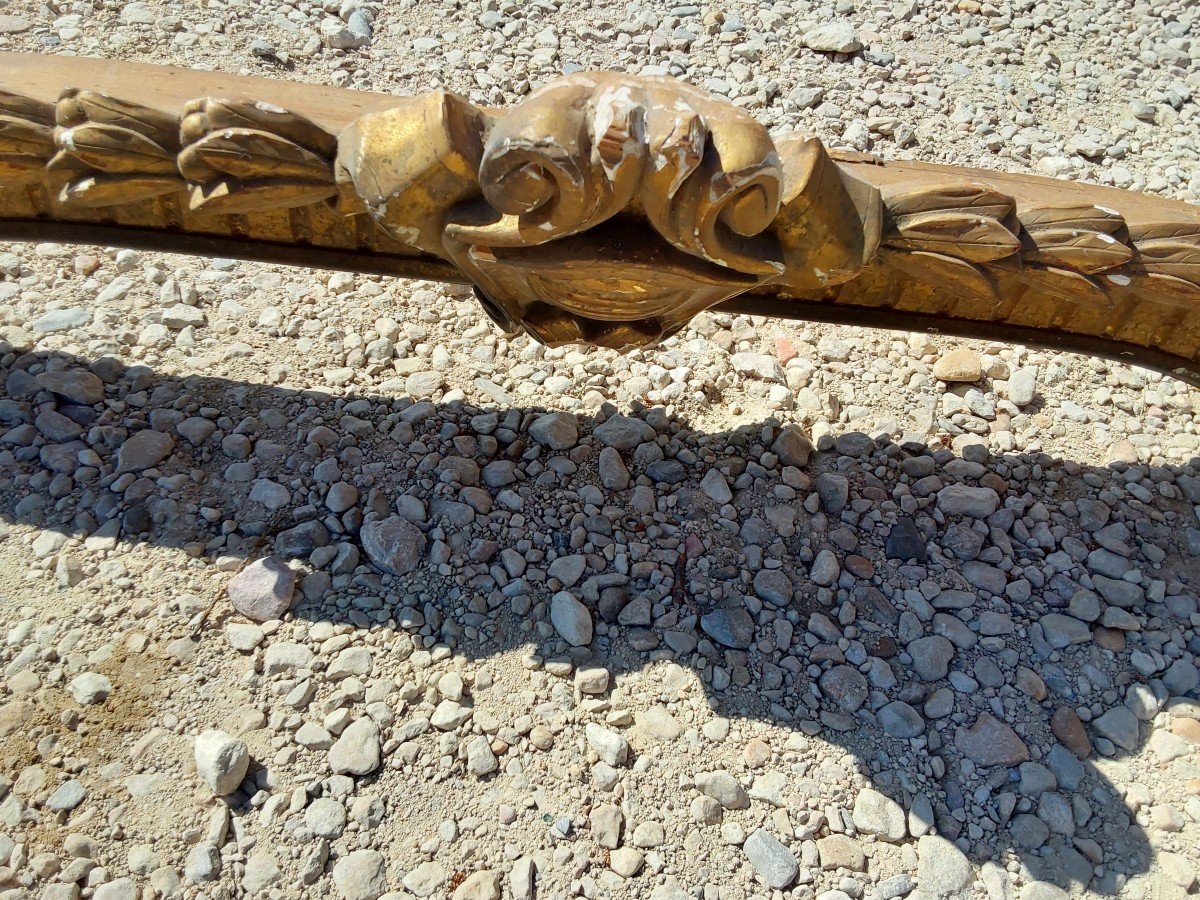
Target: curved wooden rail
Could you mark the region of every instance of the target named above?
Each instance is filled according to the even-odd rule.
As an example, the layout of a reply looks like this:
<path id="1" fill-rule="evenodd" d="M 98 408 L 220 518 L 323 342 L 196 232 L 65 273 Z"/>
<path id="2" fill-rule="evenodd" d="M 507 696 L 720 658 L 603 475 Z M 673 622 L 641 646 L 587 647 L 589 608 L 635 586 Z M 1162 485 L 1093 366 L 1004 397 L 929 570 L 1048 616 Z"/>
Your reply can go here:
<path id="1" fill-rule="evenodd" d="M 444 91 L 408 98 L 121 62 L 0 53 L 0 238 L 125 246 L 475 284 L 494 320 L 551 344 L 581 342 L 618 347 L 654 343 L 706 308 L 991 338 L 1106 356 L 1158 369 L 1200 385 L 1200 207 L 1088 184 L 831 152 L 816 138 L 798 135 L 774 139 L 748 114 L 681 81 L 583 72 L 547 85 L 510 110 L 486 110 Z"/>

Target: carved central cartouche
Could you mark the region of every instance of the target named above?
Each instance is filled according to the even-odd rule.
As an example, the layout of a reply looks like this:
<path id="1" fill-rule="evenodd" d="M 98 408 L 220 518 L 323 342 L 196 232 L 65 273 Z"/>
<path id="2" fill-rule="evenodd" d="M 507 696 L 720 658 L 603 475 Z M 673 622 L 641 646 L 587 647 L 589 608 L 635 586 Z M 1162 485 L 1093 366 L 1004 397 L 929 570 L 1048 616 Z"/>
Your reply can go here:
<path id="1" fill-rule="evenodd" d="M 680 82 L 597 73 L 571 76 L 539 90 L 512 111 L 488 117 L 455 95 L 445 94 L 363 117 L 342 134 L 338 167 L 365 202 L 368 212 L 400 241 L 451 260 L 471 277 L 492 306 L 493 317 L 553 345 L 580 341 L 615 347 L 650 344 L 677 330 L 699 311 L 785 275 L 819 284 L 832 283 L 814 262 L 804 272 L 804 251 L 773 230 L 785 204 L 809 189 L 844 190 L 842 173 L 825 161 L 819 142 L 812 142 L 803 172 L 788 185 L 780 153 L 763 126 L 738 109 Z M 843 236 L 851 246 L 830 270 L 857 270 L 866 260 L 861 217 L 848 195 L 840 216 L 855 219 Z"/>

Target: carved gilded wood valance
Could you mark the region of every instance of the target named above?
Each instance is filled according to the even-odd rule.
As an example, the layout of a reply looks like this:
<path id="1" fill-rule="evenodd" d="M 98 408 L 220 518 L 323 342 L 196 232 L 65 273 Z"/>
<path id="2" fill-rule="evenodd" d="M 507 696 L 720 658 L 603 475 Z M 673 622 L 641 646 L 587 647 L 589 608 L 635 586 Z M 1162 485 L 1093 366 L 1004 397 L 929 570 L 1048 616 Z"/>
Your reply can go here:
<path id="1" fill-rule="evenodd" d="M 102 60 L 0 53 L 0 237 L 143 247 L 473 283 L 489 314 L 506 330 L 524 330 L 547 344 L 582 342 L 617 348 L 652 344 L 682 327 L 694 314 L 710 308 L 1022 341 L 1128 359 L 1200 383 L 1200 208 L 1147 195 L 1056 180 L 839 153 L 806 135 L 773 136 L 747 113 L 680 81 L 609 73 L 579 73 L 551 83 L 509 110 L 482 109 L 447 91 L 406 98 Z"/>

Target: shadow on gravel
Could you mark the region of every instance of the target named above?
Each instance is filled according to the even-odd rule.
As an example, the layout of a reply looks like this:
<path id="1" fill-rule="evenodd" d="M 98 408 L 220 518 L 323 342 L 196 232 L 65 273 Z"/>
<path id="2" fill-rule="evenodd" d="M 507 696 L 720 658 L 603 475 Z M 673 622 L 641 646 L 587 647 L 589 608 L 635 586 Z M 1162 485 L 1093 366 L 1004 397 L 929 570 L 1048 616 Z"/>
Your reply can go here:
<path id="1" fill-rule="evenodd" d="M 912 463 L 926 448 L 847 438 L 841 444 L 861 457 L 818 452 L 804 469 L 781 472 L 766 455 L 778 422 L 717 434 L 699 433 L 657 411 L 643 412 L 660 438 L 621 455 L 635 477 L 663 457 L 680 461 L 652 469 L 667 484 L 602 491 L 590 421 L 579 421 L 580 444 L 554 453 L 529 437 L 529 424 L 542 410 L 477 408 L 288 389 L 197 376 L 183 379 L 100 360 L 31 353 L 3 371 L 0 512 L 4 520 L 83 538 L 98 549 L 129 541 L 236 559 L 276 553 L 305 561 L 296 617 L 404 630 L 474 659 L 529 645 L 542 660 L 602 664 L 619 677 L 659 659 L 674 659 L 701 679 L 713 710 L 725 717 L 754 717 L 851 751 L 874 787 L 909 810 L 910 834 L 934 827 L 979 863 L 1016 854 L 1029 877 L 1112 895 L 1152 864 L 1150 843 L 1107 776 L 1148 734 L 1135 720 L 1132 741 L 1101 763 L 1076 760 L 1054 733 L 1085 749 L 1095 732 L 1061 711 L 1089 707 L 1093 716 L 1118 705 L 1135 682 L 1160 706 L 1166 698 L 1162 680 L 1149 681 L 1130 661 L 1135 648 L 1152 656 L 1181 635 L 1195 609 L 1196 556 L 1188 503 L 1155 493 L 1116 492 L 1121 473 L 1036 456 L 957 461 L 949 450 L 930 451 L 933 463 Z M 1136 585 L 1135 617 L 1112 615 L 1119 628 L 1085 627 L 1077 645 L 1054 650 L 1038 620 L 1066 609 L 1081 588 L 1086 554 L 1123 536 L 1134 546 L 1149 541 L 1167 550 L 1148 596 Z M 427 509 L 425 560 L 408 576 L 385 576 L 360 563 L 356 532 L 365 515 L 392 515 Z M 549 626 L 549 601 L 561 584 L 545 573 L 550 555 L 583 555 L 583 573 L 554 569 L 592 611 L 597 633 L 590 647 L 570 649 Z M 1001 507 L 988 520 L 944 519 L 931 502 L 939 484 L 960 483 L 999 488 Z M 840 775 L 814 768 L 785 795 L 797 839 L 828 835 L 820 783 Z M 148 471 L 113 474 L 129 421 L 175 436 L 174 453 Z M 90 367 L 106 382 L 107 398 L 96 406 L 74 405 L 40 388 L 37 374 Z M 442 447 L 460 460 L 515 462 L 525 471 L 504 487 L 461 488 L 453 479 L 472 480 L 472 465 L 442 459 Z M 708 468 L 725 468 L 734 496 L 724 508 L 698 486 Z M 359 488 L 359 501 L 337 516 L 325 505 L 328 484 L 343 480 Z M 1092 501 L 1105 492 L 1113 527 L 1097 538 L 1102 512 Z M 854 866 L 853 852 L 823 841 L 820 851 Z M 751 577 L 766 559 L 783 561 L 780 576 Z M 523 546 L 506 531 L 522 520 Z"/>

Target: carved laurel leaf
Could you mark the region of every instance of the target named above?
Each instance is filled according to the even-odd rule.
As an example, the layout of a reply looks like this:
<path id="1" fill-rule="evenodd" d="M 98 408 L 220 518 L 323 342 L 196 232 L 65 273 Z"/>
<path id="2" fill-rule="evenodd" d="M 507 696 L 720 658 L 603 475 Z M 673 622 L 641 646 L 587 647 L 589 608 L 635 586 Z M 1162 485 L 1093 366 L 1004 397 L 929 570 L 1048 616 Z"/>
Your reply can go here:
<path id="1" fill-rule="evenodd" d="M 56 198 L 62 203 L 83 208 L 101 208 L 146 200 L 177 191 L 180 187 L 179 177 L 127 176 L 115 177 L 76 171 L 70 179 L 60 180 Z"/>
<path id="2" fill-rule="evenodd" d="M 328 161 L 319 157 L 303 147 L 278 136 L 266 132 L 237 128 L 212 133 L 190 145 L 179 156 L 179 170 L 190 180 L 201 181 L 213 173 L 222 173 L 238 179 L 261 178 L 265 176 L 325 183 L 330 182 L 332 169 Z"/>
<path id="3" fill-rule="evenodd" d="M 1082 274 L 1065 268 L 1051 267 L 1031 266 L 1024 268 L 1014 276 L 1032 286 L 1039 295 L 1043 295 L 1055 304 L 1066 304 L 1073 308 L 1084 307 L 1103 310 L 1110 309 L 1114 303 L 1102 284 Z"/>
<path id="4" fill-rule="evenodd" d="M 330 187 L 314 185 L 310 183 L 289 181 L 285 179 L 274 179 L 268 182 L 255 182 L 220 180 L 201 185 L 191 185 L 189 208 L 196 212 L 217 215 L 243 215 L 264 210 L 293 208 L 312 205 L 330 198 L 335 191 Z"/>
<path id="5" fill-rule="evenodd" d="M 191 209 L 208 213 L 243 214 L 264 209 L 289 208 L 310 205 L 332 197 L 337 193 L 332 164 L 307 149 L 280 136 L 247 128 L 227 128 L 206 135 L 183 150 L 179 156 L 179 169 L 192 186 Z"/>
<path id="6" fill-rule="evenodd" d="M 1012 198 L 988 186 L 968 181 L 964 182 L 937 185 L 900 192 L 885 198 L 886 205 L 892 216 L 897 218 L 935 211 L 970 211 L 1003 222 L 1014 213 L 1014 202 Z"/>
<path id="7" fill-rule="evenodd" d="M 54 105 L 36 99 L 0 89 L 0 115 L 52 127 L 55 123 Z"/>
<path id="8" fill-rule="evenodd" d="M 1069 228 L 1040 228 L 1035 232 L 1029 233 L 1033 249 L 1028 249 L 1024 255 L 1028 262 L 1059 266 L 1077 271 L 1083 274 L 1095 274 L 1121 266 L 1133 259 L 1133 250 L 1107 233 Z"/>
<path id="9" fill-rule="evenodd" d="M 1141 277 L 1148 283 L 1138 291 L 1138 298 L 1145 297 L 1148 302 L 1194 314 L 1200 304 L 1200 287 L 1191 280 L 1180 278 L 1167 274 L 1153 272 Z"/>
<path id="10" fill-rule="evenodd" d="M 60 128 L 56 136 L 56 142 L 63 152 L 74 156 L 79 162 L 100 172 L 114 174 L 160 175 L 167 176 L 176 174 L 175 156 L 149 138 L 130 130 L 116 126 L 89 122 L 71 128 Z"/>
<path id="11" fill-rule="evenodd" d="M 0 115 L 0 184 L 11 186 L 39 182 L 44 176 L 44 167 L 54 152 L 53 130 L 48 125 L 9 115 Z"/>
<path id="12" fill-rule="evenodd" d="M 986 262 L 1001 259 L 1015 253 L 1020 247 L 1019 238 L 997 219 L 965 212 L 946 212 L 938 211 L 901 217 L 896 222 L 896 234 L 888 237 L 888 245 L 897 248 L 941 253 L 959 258 L 969 262 Z"/>
<path id="13" fill-rule="evenodd" d="M 226 129 L 245 129 L 269 133 L 299 146 L 324 159 L 332 159 L 337 151 L 337 138 L 305 117 L 264 101 L 235 100 L 216 98 L 203 98 L 186 103 L 180 130 L 183 143 L 187 145 L 195 143 L 210 133 Z"/>
<path id="14" fill-rule="evenodd" d="M 1133 258 L 1133 250 L 1116 236 L 1126 223 L 1117 211 L 1091 205 L 1047 206 L 1021 211 L 1020 216 L 1026 235 L 1025 258 L 1027 262 L 1063 267 L 1085 274 L 1095 274 L 1127 264 Z"/>
<path id="15" fill-rule="evenodd" d="M 179 147 L 179 125 L 176 117 L 140 104 L 118 99 L 96 91 L 70 89 L 62 94 L 56 107 L 56 120 L 59 127 L 70 128 L 89 123 L 113 126 L 149 139 L 166 151 L 175 152 Z"/>
<path id="16" fill-rule="evenodd" d="M 1131 230 L 1141 261 L 1149 272 L 1161 275 L 1174 277 L 1200 286 L 1200 224 L 1161 223 L 1142 226 Z"/>
<path id="17" fill-rule="evenodd" d="M 113 98 L 98 92 L 71 89 L 63 93 L 55 108 L 57 127 L 54 134 L 57 153 L 47 166 L 47 181 L 60 203 L 81 208 L 99 208 L 142 201 L 180 190 L 184 186 L 174 163 L 178 145 L 177 123 L 173 117 L 143 105 Z"/>
<path id="18" fill-rule="evenodd" d="M 0 91 L 0 185 L 13 186 L 39 182 L 42 178 L 45 164 L 53 154 L 53 107 L 49 104 L 7 91 Z"/>
<path id="19" fill-rule="evenodd" d="M 1015 254 L 1020 248 L 1019 239 L 1008 223 L 1015 221 L 1013 199 L 987 186 L 971 182 L 940 184 L 908 190 L 901 190 L 884 199 L 892 221 L 892 227 L 884 242 L 889 246 L 899 249 L 937 253 L 971 262 L 991 262 Z"/>
<path id="20" fill-rule="evenodd" d="M 246 214 L 268 209 L 285 209 L 311 205 L 335 197 L 338 193 L 333 164 L 337 139 L 303 116 L 264 102 L 204 98 L 187 103 L 181 126 L 184 147 L 178 157 L 178 168 L 191 187 L 190 209 L 211 214 Z"/>

